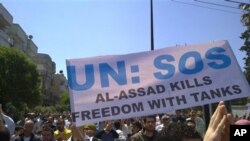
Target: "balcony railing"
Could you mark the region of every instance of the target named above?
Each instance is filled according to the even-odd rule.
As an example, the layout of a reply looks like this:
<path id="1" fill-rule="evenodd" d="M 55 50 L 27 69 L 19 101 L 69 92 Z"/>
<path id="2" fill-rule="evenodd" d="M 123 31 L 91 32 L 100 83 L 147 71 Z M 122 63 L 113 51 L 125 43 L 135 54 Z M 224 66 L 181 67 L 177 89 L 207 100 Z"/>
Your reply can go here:
<path id="1" fill-rule="evenodd" d="M 27 42 L 27 38 L 26 34 L 22 28 L 19 24 L 12 24 L 10 28 L 8 29 L 10 34 L 18 38 L 24 42 Z"/>
<path id="2" fill-rule="evenodd" d="M 13 18 L 11 14 L 6 10 L 4 6 L 0 3 L 0 22 L 5 25 L 8 26 L 12 24 L 13 20 Z"/>
<path id="3" fill-rule="evenodd" d="M 4 40 L 4 45 L 14 46 L 13 45 L 13 39 L 10 38 L 4 31 L 0 30 L 0 37 L 3 42 Z"/>

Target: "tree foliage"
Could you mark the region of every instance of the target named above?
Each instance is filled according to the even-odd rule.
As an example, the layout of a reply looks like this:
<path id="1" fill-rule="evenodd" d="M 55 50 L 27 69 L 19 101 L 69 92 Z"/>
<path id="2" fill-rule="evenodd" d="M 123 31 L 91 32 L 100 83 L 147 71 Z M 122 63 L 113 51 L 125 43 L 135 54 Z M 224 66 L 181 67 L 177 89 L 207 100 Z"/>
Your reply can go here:
<path id="1" fill-rule="evenodd" d="M 244 71 L 247 79 L 250 84 L 250 4 L 240 4 L 240 7 L 243 11 L 243 13 L 241 17 L 241 21 L 246 28 L 246 30 L 241 34 L 240 38 L 244 40 L 244 44 L 241 46 L 240 50 L 246 53 L 246 56 L 243 58 L 245 62 Z"/>
<path id="2" fill-rule="evenodd" d="M 60 96 L 60 104 L 63 105 L 69 105 L 70 102 L 69 97 L 69 93 L 65 92 L 63 92 Z"/>
<path id="3" fill-rule="evenodd" d="M 70 104 L 69 106 L 70 102 L 69 93 L 65 92 L 63 92 L 60 96 L 60 102 L 58 106 L 57 105 L 57 109 L 60 109 L 60 111 L 69 111 L 70 109 Z"/>
<path id="4" fill-rule="evenodd" d="M 250 4 L 243 3 L 245 4 L 240 4 L 239 6 L 243 11 L 243 15 L 242 13 L 241 20 L 242 24 L 246 27 L 246 30 L 242 33 L 241 34 L 240 38 L 244 40 L 244 44 L 241 46 L 240 51 L 245 52 L 245 55 L 247 55 L 243 58 L 245 62 L 243 63 L 245 64 L 244 68 L 244 72 L 247 80 L 250 85 Z M 238 99 L 232 100 L 232 104 L 236 105 L 240 105 L 245 104 L 249 101 L 248 100 L 247 98 L 242 98 Z"/>
<path id="5" fill-rule="evenodd" d="M 12 113 L 15 111 L 21 111 L 25 110 L 23 105 L 27 105 L 27 107 L 32 107 L 39 104 L 40 100 L 40 81 L 39 74 L 38 72 L 35 64 L 25 56 L 25 54 L 13 48 L 9 47 L 0 47 L 0 102 L 7 113 L 8 111 L 10 115 Z M 7 102 L 8 103 L 12 106 L 7 106 Z M 11 111 L 11 109 L 14 110 L 14 111 Z"/>
<path id="6" fill-rule="evenodd" d="M 48 113 L 52 113 L 56 112 L 56 110 L 55 106 L 44 106 L 38 105 L 40 106 L 37 106 L 33 109 L 32 110 L 33 112 L 45 114 Z"/>
<path id="7" fill-rule="evenodd" d="M 55 105 L 51 106 L 40 106 L 42 105 L 37 106 L 32 109 L 30 109 L 31 111 L 39 113 L 52 113 L 59 112 L 70 111 L 69 98 L 69 93 L 65 92 L 64 92 L 62 93 L 61 93 L 59 101 L 59 103 Z"/>

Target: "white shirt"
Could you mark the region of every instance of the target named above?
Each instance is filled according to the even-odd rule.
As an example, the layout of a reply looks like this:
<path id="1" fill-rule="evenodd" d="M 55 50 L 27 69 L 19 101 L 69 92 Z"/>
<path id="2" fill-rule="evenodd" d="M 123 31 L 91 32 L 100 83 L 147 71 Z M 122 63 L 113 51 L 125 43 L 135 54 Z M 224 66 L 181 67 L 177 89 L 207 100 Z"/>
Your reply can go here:
<path id="1" fill-rule="evenodd" d="M 164 126 L 165 125 L 161 124 L 155 127 L 157 128 L 155 128 L 159 133 L 163 128 Z"/>
<path id="2" fill-rule="evenodd" d="M 131 130 L 128 125 L 127 127 L 127 125 L 128 124 L 125 124 L 123 125 L 121 130 L 123 131 L 125 137 L 129 136 L 128 135 L 129 133 L 130 135 L 132 131 Z"/>
<path id="3" fill-rule="evenodd" d="M 30 137 L 23 137 L 24 141 L 30 141 Z"/>
<path id="4" fill-rule="evenodd" d="M 117 141 L 126 141 L 127 137 L 126 139 L 126 136 L 125 136 L 123 131 L 119 129 L 118 129 L 115 131 L 119 134 L 119 138 L 114 140 Z"/>
<path id="5" fill-rule="evenodd" d="M 205 123 L 203 119 L 199 117 L 196 117 L 195 120 L 196 125 L 196 129 L 203 137 L 205 133 Z"/>
<path id="6" fill-rule="evenodd" d="M 11 136 L 14 134 L 15 126 L 14 120 L 10 117 L 6 115 L 3 114 L 4 121 L 5 123 L 5 127 L 8 128 L 9 131 Z"/>

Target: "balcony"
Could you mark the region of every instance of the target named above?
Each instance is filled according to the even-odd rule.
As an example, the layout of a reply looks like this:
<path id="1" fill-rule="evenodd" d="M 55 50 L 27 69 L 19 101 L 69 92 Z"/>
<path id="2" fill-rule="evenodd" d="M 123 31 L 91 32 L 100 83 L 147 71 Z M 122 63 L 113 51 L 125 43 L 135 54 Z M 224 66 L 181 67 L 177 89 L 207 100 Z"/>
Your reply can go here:
<path id="1" fill-rule="evenodd" d="M 27 38 L 26 34 L 19 24 L 12 24 L 10 28 L 7 30 L 9 30 L 8 33 L 14 37 L 14 42 L 16 37 L 17 38 L 19 38 L 17 39 L 24 41 L 22 42 L 27 42 Z"/>
<path id="2" fill-rule="evenodd" d="M 6 10 L 4 6 L 0 3 L 0 28 L 5 28 L 6 26 L 10 26 L 12 24 L 13 20 L 13 18 L 11 14 Z"/>
<path id="3" fill-rule="evenodd" d="M 27 52 L 29 55 L 30 56 L 35 56 L 37 54 L 38 48 L 35 44 L 31 39 L 28 39 L 28 44 L 27 42 L 28 45 Z"/>
<path id="4" fill-rule="evenodd" d="M 4 31 L 0 29 L 0 45 L 3 46 L 13 46 L 13 41 Z"/>
<path id="5" fill-rule="evenodd" d="M 19 24 L 12 24 L 8 29 L 7 34 L 8 32 L 8 35 L 12 37 L 13 41 L 14 42 L 13 47 L 20 50 L 24 52 L 27 50 L 27 38 L 26 34 L 22 28 L 21 28 Z"/>

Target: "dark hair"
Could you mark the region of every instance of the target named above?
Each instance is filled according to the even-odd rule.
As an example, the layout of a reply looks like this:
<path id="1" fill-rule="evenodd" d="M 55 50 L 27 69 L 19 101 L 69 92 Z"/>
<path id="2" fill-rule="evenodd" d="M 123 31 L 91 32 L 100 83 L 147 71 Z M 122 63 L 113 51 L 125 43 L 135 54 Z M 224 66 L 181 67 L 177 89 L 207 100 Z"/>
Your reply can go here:
<path id="1" fill-rule="evenodd" d="M 121 129 L 121 125 L 120 121 L 115 121 L 114 124 L 115 129 Z"/>
<path id="2" fill-rule="evenodd" d="M 144 123 L 146 123 L 148 117 L 149 118 L 153 118 L 155 122 L 156 120 L 156 115 L 149 115 L 151 116 L 147 116 L 143 118 Z"/>
<path id="3" fill-rule="evenodd" d="M 59 118 L 56 123 L 63 123 L 65 126 L 65 122 L 64 119 L 60 118 Z"/>
<path id="4" fill-rule="evenodd" d="M 163 128 L 161 132 L 159 133 L 158 140 L 156 141 L 183 141 L 183 139 L 200 139 L 200 141 L 202 141 L 202 136 L 194 129 L 183 123 L 172 123 L 174 124 L 170 124 L 167 128 Z"/>
<path id="5" fill-rule="evenodd" d="M 49 132 L 54 136 L 54 132 L 52 128 L 46 127 L 48 128 L 44 128 L 43 127 L 42 132 L 48 131 Z"/>
<path id="6" fill-rule="evenodd" d="M 15 129 L 16 132 L 20 130 L 25 129 L 21 126 L 16 126 Z"/>
<path id="7" fill-rule="evenodd" d="M 179 109 L 174 112 L 181 112 L 181 110 Z"/>
<path id="8" fill-rule="evenodd" d="M 0 141 L 10 141 L 10 134 L 8 128 L 4 127 L 0 127 Z"/>
<path id="9" fill-rule="evenodd" d="M 132 125 L 136 127 L 140 130 L 142 129 L 142 124 L 138 121 L 137 121 L 132 124 Z"/>

